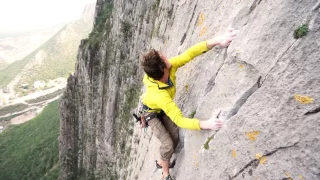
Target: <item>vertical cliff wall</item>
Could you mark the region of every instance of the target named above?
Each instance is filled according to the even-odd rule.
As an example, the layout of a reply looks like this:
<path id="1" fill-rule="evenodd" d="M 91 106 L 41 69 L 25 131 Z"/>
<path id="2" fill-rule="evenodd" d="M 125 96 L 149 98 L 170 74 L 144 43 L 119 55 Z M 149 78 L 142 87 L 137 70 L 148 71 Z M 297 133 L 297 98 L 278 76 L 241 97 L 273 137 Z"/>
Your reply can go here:
<path id="1" fill-rule="evenodd" d="M 139 54 L 152 47 L 162 51 L 169 57 L 177 55 L 196 43 L 224 32 L 231 26 L 241 31 L 227 49 L 215 48 L 178 70 L 177 94 L 175 100 L 186 116 L 193 115 L 202 120 L 214 117 L 226 119 L 224 127 L 219 132 L 181 130 L 181 142 L 176 154 L 178 159 L 176 167 L 171 172 L 176 179 L 304 179 L 320 179 L 320 145 L 319 141 L 320 123 L 320 52 L 320 2 L 315 0 L 307 1 L 292 0 L 286 1 L 271 0 L 267 1 L 259 0 L 245 1 L 239 0 L 189 1 L 185 0 L 127 1 L 117 1 L 97 0 L 95 26 L 89 38 L 81 42 L 75 74 L 69 77 L 67 89 L 60 105 L 61 111 L 60 143 L 61 179 L 160 179 L 161 172 L 154 172 L 154 161 L 158 156 L 159 143 L 149 130 L 145 133 L 135 125 L 130 112 L 135 105 L 141 92 L 142 71 L 138 64 Z M 307 35 L 299 37 L 295 31 Z"/>
<path id="2" fill-rule="evenodd" d="M 145 50 L 151 36 L 150 34 L 155 16 L 153 12 L 158 7 L 151 8 L 153 2 L 97 1 L 94 28 L 88 39 L 83 40 L 79 48 L 78 59 L 76 66 L 76 72 L 69 77 L 67 89 L 61 102 L 61 113 L 60 141 L 61 179 L 118 179 L 117 173 L 120 168 L 125 168 L 129 162 L 128 158 L 130 151 L 130 145 L 128 142 L 133 133 L 133 126 L 134 122 L 130 111 L 136 104 L 140 93 L 141 85 L 142 70 L 138 70 L 139 64 L 139 53 Z M 147 12 L 149 22 L 144 21 Z"/>

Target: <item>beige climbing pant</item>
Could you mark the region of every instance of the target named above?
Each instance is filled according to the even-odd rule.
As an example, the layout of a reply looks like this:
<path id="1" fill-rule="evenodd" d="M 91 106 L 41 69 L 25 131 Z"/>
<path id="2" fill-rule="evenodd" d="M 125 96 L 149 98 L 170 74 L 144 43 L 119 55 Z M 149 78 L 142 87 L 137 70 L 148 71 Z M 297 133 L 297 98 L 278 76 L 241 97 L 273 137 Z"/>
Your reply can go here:
<path id="1" fill-rule="evenodd" d="M 164 115 L 160 118 L 153 118 L 152 120 L 148 121 L 148 124 L 151 128 L 153 133 L 156 137 L 156 138 L 160 140 L 161 143 L 160 150 L 161 159 L 165 161 L 170 161 L 171 158 L 174 151 L 178 144 L 179 138 L 179 129 L 175 123 L 166 115 Z"/>

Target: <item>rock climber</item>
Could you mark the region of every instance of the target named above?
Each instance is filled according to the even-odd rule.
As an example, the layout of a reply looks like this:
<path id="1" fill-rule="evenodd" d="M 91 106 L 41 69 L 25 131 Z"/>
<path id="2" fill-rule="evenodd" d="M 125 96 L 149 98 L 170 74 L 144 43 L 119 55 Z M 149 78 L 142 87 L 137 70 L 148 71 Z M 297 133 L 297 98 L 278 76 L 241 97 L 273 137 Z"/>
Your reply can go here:
<path id="1" fill-rule="evenodd" d="M 147 122 L 157 139 L 159 139 L 161 143 L 160 150 L 160 160 L 156 162 L 158 167 L 162 167 L 163 180 L 173 180 L 169 173 L 169 168 L 170 160 L 179 140 L 179 128 L 177 127 L 196 130 L 218 130 L 222 127 L 223 121 L 211 118 L 210 120 L 201 121 L 195 118 L 187 118 L 183 116 L 181 111 L 173 100 L 176 92 L 176 78 L 175 74 L 178 69 L 196 57 L 206 52 L 215 46 L 228 47 L 231 42 L 236 35 L 237 31 L 232 29 L 230 29 L 227 33 L 199 43 L 193 46 L 180 55 L 168 59 L 165 55 L 158 51 L 153 49 L 151 50 L 143 56 L 141 64 L 146 74 L 143 79 L 143 81 L 146 87 L 146 90 L 142 97 L 143 107 L 145 113 L 142 116 Z"/>

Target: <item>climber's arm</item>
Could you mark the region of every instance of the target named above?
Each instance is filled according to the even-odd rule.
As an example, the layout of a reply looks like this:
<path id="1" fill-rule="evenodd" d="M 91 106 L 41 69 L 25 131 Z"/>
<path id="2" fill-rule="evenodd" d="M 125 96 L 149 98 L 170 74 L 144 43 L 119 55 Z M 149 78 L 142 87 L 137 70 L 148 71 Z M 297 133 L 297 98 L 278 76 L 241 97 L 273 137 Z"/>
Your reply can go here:
<path id="1" fill-rule="evenodd" d="M 161 92 L 156 96 L 157 98 L 157 105 L 164 111 L 167 116 L 169 116 L 172 121 L 178 126 L 182 128 L 198 130 L 203 129 L 213 130 L 217 130 L 221 128 L 223 123 L 220 121 L 215 119 L 211 119 L 204 121 L 199 121 L 198 119 L 194 118 L 187 118 L 183 116 L 181 111 L 175 103 L 167 93 L 163 92 Z"/>
<path id="2" fill-rule="evenodd" d="M 163 92 L 161 92 L 155 96 L 155 97 L 157 104 L 157 106 L 163 110 L 168 117 L 178 126 L 182 128 L 191 129 L 200 130 L 199 121 L 198 119 L 187 118 L 183 116 L 181 111 L 176 104 L 167 93 Z"/>
<path id="3" fill-rule="evenodd" d="M 208 51 L 209 50 L 207 46 L 207 42 L 205 41 L 203 41 L 191 47 L 183 53 L 175 57 L 169 59 L 169 61 L 172 65 L 173 67 L 178 68 L 184 65 L 190 61 L 197 56 L 198 56 Z"/>
<path id="4" fill-rule="evenodd" d="M 236 35 L 238 31 L 236 30 L 230 29 L 229 32 L 223 35 L 214 37 L 214 38 L 204 41 L 193 46 L 180 55 L 176 56 L 177 57 L 170 58 L 169 62 L 173 65 L 171 66 L 178 68 L 184 65 L 190 61 L 197 56 L 198 56 L 206 52 L 214 47 L 214 46 L 219 45 L 222 47 L 228 47 L 231 42 Z"/>

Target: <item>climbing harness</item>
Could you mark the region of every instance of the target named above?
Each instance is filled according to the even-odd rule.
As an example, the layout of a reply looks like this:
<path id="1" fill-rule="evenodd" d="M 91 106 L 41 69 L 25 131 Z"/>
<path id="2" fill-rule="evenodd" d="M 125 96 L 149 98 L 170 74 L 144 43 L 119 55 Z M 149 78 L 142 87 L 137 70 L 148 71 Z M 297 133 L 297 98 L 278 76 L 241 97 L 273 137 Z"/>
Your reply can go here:
<path id="1" fill-rule="evenodd" d="M 148 122 L 153 119 L 156 118 L 160 118 L 164 115 L 165 115 L 164 111 L 160 110 L 162 111 L 159 113 L 153 112 L 149 112 L 155 109 L 150 108 L 146 105 L 142 103 L 141 99 L 140 98 L 138 108 L 136 113 L 133 113 L 133 115 L 135 118 L 137 120 L 135 121 L 140 123 L 142 128 L 144 128 L 145 133 L 146 132 L 149 125 Z"/>
<path id="2" fill-rule="evenodd" d="M 157 114 L 158 113 L 147 113 L 149 114 L 139 116 L 135 114 L 133 114 L 134 118 L 135 116 L 136 122 L 140 122 L 140 123 L 142 127 L 143 128 L 147 128 L 149 126 L 148 122 L 153 119 L 158 117 Z"/>

